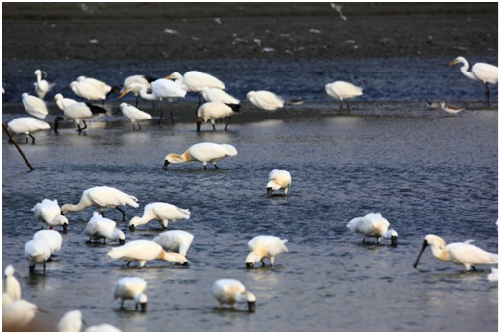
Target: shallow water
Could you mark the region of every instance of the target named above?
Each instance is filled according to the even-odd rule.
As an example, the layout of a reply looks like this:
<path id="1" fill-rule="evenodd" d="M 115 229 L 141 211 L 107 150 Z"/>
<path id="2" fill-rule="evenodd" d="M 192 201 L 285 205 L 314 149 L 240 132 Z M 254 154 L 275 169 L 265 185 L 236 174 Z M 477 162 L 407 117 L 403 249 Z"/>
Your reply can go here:
<path id="1" fill-rule="evenodd" d="M 438 261 L 426 250 L 417 269 L 412 267 L 426 234 L 436 234 L 451 242 L 475 239 L 476 245 L 491 252 L 498 252 L 498 232 L 494 223 L 497 216 L 498 120 L 496 111 L 465 111 L 455 117 L 426 112 L 416 112 L 410 117 L 402 112 L 393 116 L 340 116 L 293 119 L 274 119 L 230 126 L 228 131 L 211 131 L 207 124 L 201 133 L 196 134 L 194 124 L 183 123 L 160 127 L 145 123 L 142 131 L 132 131 L 130 124 L 120 117 L 91 121 L 84 136 L 66 126 L 58 137 L 50 132 L 36 134 L 37 145 L 21 145 L 36 170 L 30 173 L 14 147 L 3 140 L 3 241 L 2 254 L 3 266 L 13 262 L 23 289 L 23 297 L 51 314 L 38 316 L 50 327 L 67 311 L 80 308 L 88 325 L 107 322 L 127 331 L 498 331 L 498 287 L 485 279 L 491 266 L 480 266 L 480 271 L 467 273 L 462 266 Z M 61 250 L 43 275 L 40 269 L 31 276 L 22 249 L 39 226 L 30 209 L 44 198 L 56 198 L 60 204 L 77 203 L 83 190 L 98 185 L 113 186 L 137 197 L 141 205 L 138 209 L 126 208 L 127 220 L 141 214 L 145 204 L 156 201 L 168 202 L 191 210 L 191 219 L 168 224 L 170 229 L 182 229 L 196 236 L 188 253 L 189 268 L 156 261 L 141 269 L 108 258 L 106 254 L 116 243 L 86 245 L 83 230 L 93 211 L 90 207 L 82 212 L 68 214 L 70 225 Z M 161 170 L 165 156 L 172 152 L 181 153 L 191 145 L 203 141 L 233 144 L 239 155 L 219 161 L 220 170 L 203 170 L 200 163 L 170 165 L 167 171 Z M 240 279 L 257 297 L 257 312 L 219 310 L 210 292 L 211 285 L 218 278 Z M 360 236 L 349 232 L 345 226 L 349 220 L 370 212 L 381 212 L 399 233 L 399 245 L 394 249 L 387 240 L 378 245 L 363 244 Z M 246 243 L 253 237 L 261 234 L 274 235 L 288 239 L 289 252 L 276 258 L 276 266 L 247 270 L 244 263 L 248 250 Z M 121 311 L 111 292 L 119 277 L 138 275 L 148 281 L 148 313 L 134 312 L 130 301 L 126 303 L 128 310 Z M 288 196 L 266 197 L 267 175 L 274 167 L 291 171 L 293 183 Z M 120 223 L 128 240 L 151 239 L 161 232 L 159 223 L 151 222 L 129 233 L 126 223 Z M 120 222 L 121 216 L 117 210 L 107 210 L 107 216 Z M 405 109 L 404 102 L 391 107 Z"/>

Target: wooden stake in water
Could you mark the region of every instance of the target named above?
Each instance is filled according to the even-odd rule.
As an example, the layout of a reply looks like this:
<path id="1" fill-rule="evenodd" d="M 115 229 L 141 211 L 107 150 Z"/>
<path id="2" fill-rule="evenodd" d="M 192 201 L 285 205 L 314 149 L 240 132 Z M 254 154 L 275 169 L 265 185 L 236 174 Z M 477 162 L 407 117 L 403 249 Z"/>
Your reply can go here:
<path id="1" fill-rule="evenodd" d="M 2 126 L 4 130 L 7 134 L 12 143 L 14 144 L 21 155 L 25 161 L 26 164 L 30 170 L 31 171 L 35 170 L 34 169 L 34 168 L 30 163 L 28 160 L 20 147 L 13 137 L 5 123 L 6 122 L 2 122 Z"/>

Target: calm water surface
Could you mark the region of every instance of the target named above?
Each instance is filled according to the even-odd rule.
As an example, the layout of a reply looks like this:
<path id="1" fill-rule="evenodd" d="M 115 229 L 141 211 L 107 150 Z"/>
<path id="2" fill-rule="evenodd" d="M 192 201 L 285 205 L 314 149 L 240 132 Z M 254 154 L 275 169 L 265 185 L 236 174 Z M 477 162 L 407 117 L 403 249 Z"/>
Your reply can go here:
<path id="1" fill-rule="evenodd" d="M 289 119 L 230 125 L 229 131 L 204 131 L 198 134 L 193 123 L 159 127 L 145 123 L 142 131 L 131 131 L 131 124 L 118 117 L 115 121 L 93 120 L 84 136 L 67 127 L 57 137 L 51 132 L 37 133 L 37 145 L 21 145 L 36 170 L 29 173 L 17 151 L 3 139 L 2 163 L 3 197 L 3 267 L 12 262 L 23 289 L 23 297 L 50 312 L 47 323 L 50 330 L 65 311 L 80 309 L 89 325 L 107 322 L 127 331 L 498 331 L 498 287 L 485 279 L 492 266 L 480 266 L 479 272 L 465 272 L 464 267 L 435 260 L 427 249 L 417 270 L 412 267 L 426 234 L 436 234 L 451 242 L 475 239 L 476 245 L 491 252 L 498 252 L 497 212 L 498 128 L 496 111 L 465 111 L 454 117 L 423 113 L 385 117 L 341 116 L 295 120 Z M 148 263 L 146 268 L 125 267 L 125 262 L 112 260 L 105 255 L 117 242 L 86 244 L 83 229 L 92 215 L 93 208 L 67 215 L 70 221 L 69 232 L 63 235 L 63 247 L 44 275 L 40 270 L 30 276 L 23 246 L 40 226 L 29 209 L 44 198 L 57 199 L 60 204 L 77 203 L 83 190 L 99 185 L 116 187 L 138 198 L 141 205 L 138 209 L 126 208 L 127 220 L 141 214 L 146 203 L 163 201 L 191 210 L 191 219 L 170 223 L 169 228 L 186 230 L 196 236 L 188 254 L 189 268 L 158 261 Z M 239 154 L 219 162 L 220 170 L 203 170 L 200 163 L 171 165 L 168 171 L 161 170 L 167 153 L 181 153 L 191 145 L 203 141 L 233 144 Z M 363 245 L 361 236 L 349 232 L 345 226 L 349 220 L 370 212 L 381 212 L 399 233 L 399 246 L 393 249 L 387 240 L 380 245 Z M 209 289 L 217 278 L 235 278 L 240 280 L 257 296 L 257 311 L 253 314 L 244 311 L 220 310 Z M 289 252 L 277 257 L 275 267 L 246 270 L 244 261 L 248 252 L 247 241 L 262 233 L 288 239 Z M 133 275 L 148 280 L 148 313 L 135 312 L 130 301 L 126 303 L 128 310 L 119 310 L 119 301 L 113 300 L 113 286 L 119 278 Z M 293 183 L 288 196 L 267 198 L 265 188 L 268 174 L 274 167 L 291 171 Z M 107 216 L 118 221 L 128 240 L 151 239 L 161 232 L 159 223 L 153 222 L 129 232 L 118 211 L 109 209 Z"/>

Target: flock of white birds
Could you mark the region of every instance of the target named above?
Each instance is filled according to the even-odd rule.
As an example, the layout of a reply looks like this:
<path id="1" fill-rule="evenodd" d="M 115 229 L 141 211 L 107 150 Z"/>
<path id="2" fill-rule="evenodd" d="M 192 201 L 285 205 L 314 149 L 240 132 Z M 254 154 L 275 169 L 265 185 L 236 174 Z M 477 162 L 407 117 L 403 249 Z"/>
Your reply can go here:
<path id="1" fill-rule="evenodd" d="M 34 272 L 36 264 L 41 264 L 45 273 L 46 264 L 54 253 L 60 250 L 63 240 L 60 233 L 54 230 L 54 226 L 61 226 L 64 232 L 68 230 L 69 221 L 66 216 L 69 212 L 78 212 L 90 207 L 96 207 L 100 212 L 94 212 L 83 232 L 90 243 L 94 240 L 117 240 L 121 246 L 112 248 L 108 253 L 109 258 L 123 260 L 128 264 L 138 261 L 138 267 L 144 267 L 148 261 L 160 260 L 181 265 L 188 265 L 187 253 L 195 236 L 187 232 L 178 230 L 166 231 L 152 240 L 143 239 L 126 242 L 125 235 L 112 220 L 104 217 L 105 209 L 112 208 L 119 210 L 125 219 L 125 212 L 120 206 L 139 207 L 138 198 L 111 187 L 101 186 L 84 190 L 78 204 L 65 204 L 60 208 L 56 200 L 44 199 L 35 205 L 32 210 L 42 226 L 47 223 L 51 229 L 38 231 L 25 245 L 25 256 L 29 263 L 30 272 Z M 120 98 L 131 92 L 136 96 L 136 107 L 123 103 L 119 106 L 125 116 L 141 129 L 140 120 L 151 119 L 151 115 L 137 109 L 138 96 L 146 100 L 159 101 L 185 97 L 187 92 L 199 93 L 200 101 L 197 110 L 198 132 L 202 123 L 210 120 L 215 130 L 215 120 L 229 117 L 239 111 L 240 101 L 225 92 L 225 84 L 210 74 L 194 71 L 183 74 L 176 72 L 164 78 L 156 79 L 141 75 L 130 76 L 125 80 Z M 425 237 L 423 246 L 414 264 L 416 268 L 427 245 L 431 247 L 432 254 L 439 260 L 465 265 L 466 270 L 475 269 L 476 265 L 498 263 L 498 255 L 484 251 L 467 241 L 448 244 L 440 237 L 430 234 Z M 5 268 L 4 292 L 2 299 L 2 316 L 4 328 L 23 330 L 39 311 L 35 305 L 22 299 L 21 287 L 14 275 L 14 268 L 10 265 Z M 30 136 L 34 145 L 33 131 L 51 129 L 48 123 L 38 120 L 46 118 L 49 113 L 43 98 L 52 87 L 42 76 L 42 72 L 37 70 L 35 88 L 39 98 L 24 92 L 22 99 L 26 112 L 36 118 L 19 118 L 7 124 L 13 133 Z M 217 161 L 237 154 L 236 148 L 230 144 L 199 143 L 190 147 L 182 154 L 171 153 L 165 157 L 164 170 L 170 165 L 196 161 L 201 162 L 206 170 L 208 162 L 218 169 Z M 368 238 L 375 238 L 378 244 L 383 239 L 390 239 L 392 246 L 396 247 L 398 234 L 380 213 L 370 213 L 362 217 L 353 218 L 347 225 L 348 230 L 363 235 L 363 242 Z M 247 303 L 249 311 L 255 311 L 256 297 L 238 280 L 222 278 L 213 283 L 212 293 L 221 306 L 228 304 L 234 309 L 238 303 Z M 259 235 L 248 242 L 250 250 L 245 262 L 247 268 L 253 268 L 256 263 L 263 263 L 266 257 L 272 267 L 277 256 L 288 251 L 285 240 L 274 236 Z M 142 217 L 133 217 L 128 224 L 131 231 L 153 220 L 158 221 L 165 230 L 170 220 L 190 219 L 190 211 L 170 204 L 157 202 L 146 205 Z M 147 281 L 138 277 L 124 277 L 117 281 L 114 291 L 114 297 L 121 300 L 122 309 L 126 300 L 134 300 L 136 310 L 147 311 Z M 55 100 L 65 116 L 56 118 L 55 132 L 59 121 L 72 120 L 80 133 L 87 127 L 85 120 L 94 116 L 91 105 L 66 98 L 56 93 Z M 69 85 L 75 94 L 90 101 L 103 100 L 118 89 L 98 80 L 81 76 Z M 471 79 L 482 81 L 486 88 L 486 102 L 489 103 L 488 83 L 493 84 L 498 81 L 498 69 L 494 66 L 477 62 L 468 73 L 469 66 L 465 58 L 459 57 L 450 64 L 463 63 L 462 72 Z M 347 100 L 362 95 L 362 88 L 342 80 L 325 85 L 327 95 L 339 100 L 341 110 L 343 102 L 350 111 Z M 275 110 L 284 106 L 286 102 L 270 91 L 250 91 L 247 96 L 251 103 L 263 110 Z M 289 171 L 276 169 L 270 172 L 266 188 L 268 197 L 273 196 L 273 192 L 280 191 L 286 196 L 291 186 L 292 180 Z M 79 331 L 82 326 L 82 313 L 77 309 L 65 314 L 58 323 L 58 331 Z M 86 331 L 120 331 L 110 324 L 88 327 Z M 443 102 L 438 105 L 448 112 L 459 112 L 448 106 Z M 494 267 L 489 280 L 497 280 L 497 271 Z M 201 105 L 201 96 L 206 102 Z"/>
<path id="2" fill-rule="evenodd" d="M 57 117 L 54 124 L 56 134 L 59 122 L 66 120 L 74 121 L 76 129 L 80 132 L 87 128 L 85 120 L 91 118 L 97 113 L 107 111 L 95 111 L 96 107 L 91 105 L 89 101 L 105 101 L 111 93 L 121 93 L 119 99 L 131 92 L 135 95 L 135 106 L 124 103 L 120 104 L 120 109 L 125 117 L 131 120 L 134 131 L 136 125 L 141 129 L 140 121 L 152 119 L 151 115 L 137 108 L 139 102 L 138 97 L 151 101 L 160 101 L 160 115 L 158 125 L 163 117 L 163 100 L 170 101 L 179 98 L 184 98 L 188 92 L 197 93 L 199 98 L 199 103 L 196 109 L 197 128 L 199 132 L 202 123 L 210 121 L 215 131 L 215 121 L 219 119 L 228 119 L 239 112 L 241 101 L 225 92 L 226 87 L 224 82 L 210 74 L 197 71 L 190 71 L 183 74 L 175 72 L 164 78 L 155 78 L 145 75 L 134 75 L 127 77 L 124 81 L 122 89 L 116 86 L 111 86 L 98 79 L 80 76 L 69 85 L 76 95 L 88 101 L 86 103 L 63 97 L 60 93 L 55 95 L 57 106 L 64 112 L 64 117 Z M 34 84 L 38 97 L 23 93 L 22 100 L 26 112 L 36 118 L 26 117 L 15 119 L 8 124 L 9 129 L 16 134 L 26 134 L 26 143 L 31 138 L 34 145 L 35 139 L 32 134 L 37 131 L 50 129 L 50 124 L 37 119 L 44 119 L 50 114 L 43 98 L 55 86 L 44 79 L 42 70 L 35 70 L 37 80 Z M 461 72 L 470 79 L 483 82 L 485 89 L 485 101 L 488 106 L 490 102 L 490 93 L 488 84 L 496 84 L 498 80 L 498 67 L 484 63 L 475 63 L 469 72 L 469 64 L 465 58 L 458 57 L 448 65 L 462 64 Z M 350 107 L 347 100 L 355 98 L 364 94 L 362 88 L 345 81 L 336 81 L 325 85 L 324 89 L 329 96 L 340 101 L 340 111 L 344 103 L 350 112 Z M 259 109 L 273 111 L 285 106 L 286 101 L 271 91 L 248 91 L 246 98 Z M 433 109 L 440 109 L 451 114 L 455 114 L 466 109 L 441 102 L 428 102 L 428 106 Z M 201 98 L 205 99 L 205 104 L 201 105 Z M 173 125 L 174 120 L 172 112 L 170 114 Z M 292 104 L 303 104 L 300 100 Z M 229 126 L 226 122 L 225 130 Z"/>

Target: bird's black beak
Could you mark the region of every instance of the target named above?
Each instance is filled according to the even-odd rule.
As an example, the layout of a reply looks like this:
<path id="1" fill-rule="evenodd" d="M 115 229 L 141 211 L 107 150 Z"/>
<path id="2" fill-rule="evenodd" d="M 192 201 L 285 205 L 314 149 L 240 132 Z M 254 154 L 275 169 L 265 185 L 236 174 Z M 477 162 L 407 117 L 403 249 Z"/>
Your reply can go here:
<path id="1" fill-rule="evenodd" d="M 124 245 L 125 243 L 125 239 L 120 239 L 119 241 L 120 245 Z"/>
<path id="2" fill-rule="evenodd" d="M 163 165 L 163 170 L 167 170 L 169 164 L 168 160 L 165 160 L 164 167 Z"/>
<path id="3" fill-rule="evenodd" d="M 141 308 L 141 312 L 147 312 L 147 303 L 142 303 L 140 304 Z"/>
<path id="4" fill-rule="evenodd" d="M 184 262 L 183 264 L 182 262 L 182 266 L 187 266 L 190 264 L 188 262 Z"/>
<path id="5" fill-rule="evenodd" d="M 416 260 L 413 265 L 414 268 L 416 268 L 419 262 L 420 258 L 422 255 L 425 249 L 428 245 L 428 244 L 427 240 L 424 240 L 424 242 L 420 252 Z"/>
<path id="6" fill-rule="evenodd" d="M 63 232 L 66 233 L 67 232 L 68 224 L 64 223 L 62 226 L 63 228 Z"/>
<path id="7" fill-rule="evenodd" d="M 254 267 L 252 266 L 254 266 L 252 262 L 248 262 L 247 264 L 246 262 L 246 268 L 249 269 Z"/>
<path id="8" fill-rule="evenodd" d="M 197 132 L 200 132 L 202 121 L 203 123 L 203 119 L 200 117 L 198 117 L 197 120 Z"/>
<path id="9" fill-rule="evenodd" d="M 255 312 L 256 307 L 255 304 L 255 300 L 254 302 L 250 302 L 249 300 L 248 305 L 249 312 Z"/>
<path id="10" fill-rule="evenodd" d="M 134 225 L 130 225 L 129 228 L 129 230 L 133 232 L 134 230 L 135 232 L 135 226 Z"/>
<path id="11" fill-rule="evenodd" d="M 391 239 L 391 244 L 393 247 L 397 247 L 398 241 L 398 237 L 396 236 L 392 236 Z"/>
<path id="12" fill-rule="evenodd" d="M 272 188 L 267 188 L 267 196 L 268 198 L 272 197 Z"/>

